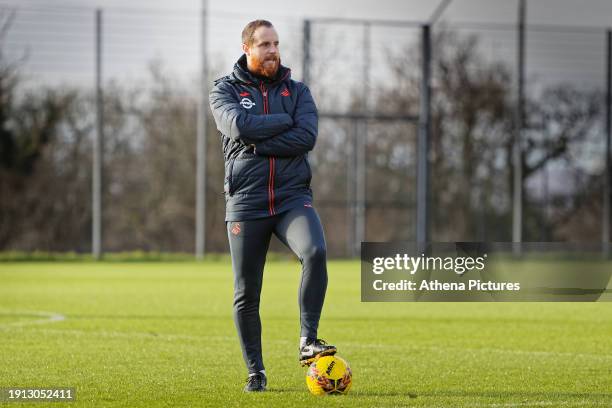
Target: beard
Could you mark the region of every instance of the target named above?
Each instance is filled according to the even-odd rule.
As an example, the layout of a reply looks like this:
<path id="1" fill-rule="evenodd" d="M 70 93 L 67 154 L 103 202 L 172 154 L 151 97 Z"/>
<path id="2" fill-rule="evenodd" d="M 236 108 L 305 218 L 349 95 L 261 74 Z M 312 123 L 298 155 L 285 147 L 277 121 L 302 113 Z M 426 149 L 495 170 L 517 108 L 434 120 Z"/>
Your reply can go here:
<path id="1" fill-rule="evenodd" d="M 274 78 L 276 75 L 280 66 L 280 56 L 268 57 L 261 59 L 252 55 L 249 68 L 255 74 L 269 78 Z"/>

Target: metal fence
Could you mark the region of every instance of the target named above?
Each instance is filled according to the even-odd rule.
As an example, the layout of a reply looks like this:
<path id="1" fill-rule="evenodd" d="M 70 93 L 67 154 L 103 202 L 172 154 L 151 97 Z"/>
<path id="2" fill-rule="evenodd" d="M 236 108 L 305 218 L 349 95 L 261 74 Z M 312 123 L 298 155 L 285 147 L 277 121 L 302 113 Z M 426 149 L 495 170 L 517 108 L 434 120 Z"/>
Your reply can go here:
<path id="1" fill-rule="evenodd" d="M 609 100 L 610 30 L 588 27 L 530 26 L 476 23 L 454 24 L 323 19 L 307 22 L 306 29 L 319 34 L 321 43 L 342 44 L 345 52 L 333 52 L 321 60 L 323 75 L 306 78 L 317 96 L 327 101 L 342 101 L 343 84 L 331 86 L 334 67 L 350 67 L 342 81 L 352 81 L 357 89 L 351 100 L 345 102 L 345 114 L 337 114 L 338 106 L 323 105 L 321 117 L 333 128 L 348 120 L 353 130 L 337 132 L 348 135 L 346 199 L 320 202 L 328 212 L 343 210 L 347 224 L 347 253 L 357 255 L 362 240 L 398 240 L 593 241 L 609 242 Z M 392 139 L 394 147 L 385 151 L 384 158 L 401 157 L 399 174 L 392 173 L 387 165 L 383 173 L 376 173 L 376 148 Z M 392 195 L 394 182 L 400 186 L 391 202 L 383 200 Z M 325 36 L 333 36 L 339 40 L 329 41 Z M 309 47 L 321 50 L 321 44 Z M 517 145 L 520 161 L 516 163 Z M 360 161 L 355 168 L 351 160 Z"/>
<path id="2" fill-rule="evenodd" d="M 610 29 L 525 25 L 521 47 L 520 25 L 444 22 L 443 15 L 435 23 L 330 19 L 270 18 L 280 32 L 283 63 L 310 87 L 320 110 L 319 139 L 310 157 L 314 171 L 313 186 L 316 206 L 324 223 L 330 255 L 356 256 L 361 241 L 415 240 L 574 241 L 609 241 Z M 206 89 L 211 80 L 229 71 L 240 54 L 239 31 L 253 16 L 228 13 L 218 14 L 67 7 L 0 6 L 4 20 L 11 20 L 0 45 L 3 65 L 17 61 L 20 78 L 13 103 L 22 109 L 50 98 L 50 91 L 72 95 L 31 173 L 14 178 L 8 165 L 4 169 L 1 249 L 37 250 L 112 251 L 141 250 L 195 252 L 226 250 L 221 149 L 218 134 L 206 108 Z M 9 119 L 10 126 L 26 125 L 34 119 L 24 114 Z M 514 146 L 520 146 L 521 162 L 513 162 Z"/>

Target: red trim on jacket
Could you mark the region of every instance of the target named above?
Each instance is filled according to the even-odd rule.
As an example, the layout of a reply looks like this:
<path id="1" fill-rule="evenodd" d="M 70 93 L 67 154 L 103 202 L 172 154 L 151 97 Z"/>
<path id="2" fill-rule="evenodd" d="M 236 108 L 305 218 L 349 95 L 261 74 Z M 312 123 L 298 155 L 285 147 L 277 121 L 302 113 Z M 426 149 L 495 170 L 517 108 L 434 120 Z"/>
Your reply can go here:
<path id="1" fill-rule="evenodd" d="M 268 185 L 269 207 L 269 211 L 270 215 L 275 215 L 274 198 L 274 175 L 275 157 L 269 157 L 269 165 L 270 167 Z M 262 93 L 264 103 L 263 104 L 264 114 L 269 114 L 269 109 L 267 91 L 262 82 L 260 85 L 260 89 Z"/>

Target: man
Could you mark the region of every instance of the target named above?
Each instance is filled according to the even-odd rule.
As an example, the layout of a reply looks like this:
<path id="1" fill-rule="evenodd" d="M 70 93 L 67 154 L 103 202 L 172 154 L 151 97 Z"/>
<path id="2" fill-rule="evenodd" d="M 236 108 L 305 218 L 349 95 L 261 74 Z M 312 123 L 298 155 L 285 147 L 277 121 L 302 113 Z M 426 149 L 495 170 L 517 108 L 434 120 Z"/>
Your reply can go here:
<path id="1" fill-rule="evenodd" d="M 326 245 L 320 220 L 312 204 L 311 173 L 306 154 L 314 148 L 318 127 L 318 114 L 313 98 L 305 84 L 290 79 L 290 70 L 280 63 L 278 36 L 272 24 L 265 20 L 255 20 L 246 25 L 242 33 L 242 46 L 244 54 L 235 65 L 231 74 L 217 80 L 210 94 L 210 104 L 217 127 L 222 135 L 225 169 L 226 221 L 234 275 L 234 317 L 245 362 L 250 373 L 244 391 L 265 391 L 267 383 L 262 356 L 259 305 L 265 259 L 272 233 L 298 256 L 302 265 L 302 276 L 299 293 L 300 319 L 301 326 L 299 358 L 302 365 L 307 365 L 320 356 L 335 354 L 336 348 L 317 338 L 317 331 L 327 285 Z"/>

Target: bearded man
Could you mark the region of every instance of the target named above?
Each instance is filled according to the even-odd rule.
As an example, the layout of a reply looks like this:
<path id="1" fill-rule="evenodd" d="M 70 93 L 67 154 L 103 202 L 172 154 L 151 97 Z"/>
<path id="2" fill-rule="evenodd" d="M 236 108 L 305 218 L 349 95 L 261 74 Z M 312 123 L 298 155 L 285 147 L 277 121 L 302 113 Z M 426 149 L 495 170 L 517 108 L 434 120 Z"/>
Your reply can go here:
<path id="1" fill-rule="evenodd" d="M 302 265 L 302 273 L 299 291 L 300 325 L 299 362 L 306 366 L 320 356 L 336 354 L 336 348 L 319 339 L 317 332 L 327 286 L 326 246 L 322 225 L 313 204 L 311 185 L 311 170 L 308 160 L 308 152 L 314 148 L 318 130 L 318 117 L 316 105 L 306 84 L 292 80 L 290 70 L 281 64 L 278 35 L 272 24 L 265 20 L 255 20 L 246 25 L 242 33 L 242 48 L 244 53 L 234 66 L 232 73 L 217 80 L 210 94 L 210 104 L 217 127 L 222 136 L 225 170 L 224 186 L 226 205 L 226 223 L 234 276 L 234 318 L 244 358 L 249 374 L 245 388 L 247 392 L 266 390 L 267 381 L 262 354 L 259 307 L 265 260 L 271 238 L 273 234 L 297 255 Z"/>

